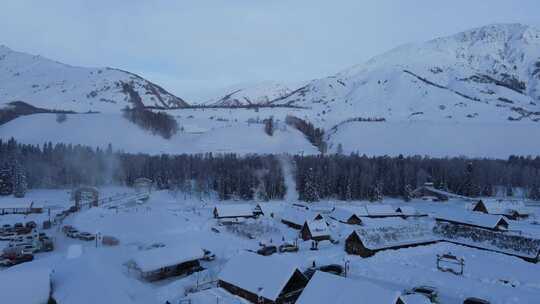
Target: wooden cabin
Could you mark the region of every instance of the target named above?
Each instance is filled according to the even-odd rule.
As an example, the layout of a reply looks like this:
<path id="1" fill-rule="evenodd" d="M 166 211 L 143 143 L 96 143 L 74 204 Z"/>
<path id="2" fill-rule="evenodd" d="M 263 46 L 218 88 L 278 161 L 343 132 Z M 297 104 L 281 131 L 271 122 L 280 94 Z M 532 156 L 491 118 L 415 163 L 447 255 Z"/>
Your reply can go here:
<path id="1" fill-rule="evenodd" d="M 450 215 L 440 216 L 436 217 L 436 221 L 442 222 L 446 222 L 458 225 L 468 226 L 496 231 L 507 231 L 509 227 L 508 221 L 502 216 L 493 215 L 471 212 L 468 212 L 457 215 Z"/>
<path id="2" fill-rule="evenodd" d="M 281 214 L 281 222 L 290 227 L 298 230 L 302 229 L 303 226 L 306 221 L 322 220 L 323 218 L 321 214 L 313 212 L 306 210 L 302 210 L 295 208 L 286 208 Z"/>
<path id="3" fill-rule="evenodd" d="M 132 258 L 132 267 L 136 270 L 141 278 L 148 281 L 155 281 L 175 276 L 189 275 L 195 272 L 203 270 L 199 261 L 206 255 L 200 247 L 189 244 L 182 244 L 182 245 L 171 247 L 168 246 L 142 251 Z"/>
<path id="4" fill-rule="evenodd" d="M 321 241 L 326 240 L 330 240 L 331 238 L 327 223 L 323 220 L 316 220 L 314 221 L 306 221 L 301 229 L 300 234 L 303 240 L 307 241 L 308 240 Z"/>
<path id="5" fill-rule="evenodd" d="M 248 218 L 252 218 L 256 217 L 255 211 L 254 207 L 248 204 L 222 204 L 214 206 L 213 212 L 214 218 L 219 219 L 229 219 Z"/>
<path id="6" fill-rule="evenodd" d="M 283 303 L 294 303 L 308 282 L 308 280 L 293 264 L 285 263 L 281 260 L 271 257 L 266 257 L 250 253 L 247 253 L 231 258 L 220 273 L 218 279 L 218 286 L 226 290 L 232 294 L 240 297 L 252 303 L 262 303 L 266 304 Z"/>
<path id="7" fill-rule="evenodd" d="M 330 218 L 340 222 L 343 223 L 351 225 L 361 225 L 362 221 L 360 217 L 352 211 L 347 209 L 339 208 L 335 208 L 335 209 L 329 216 Z"/>
<path id="8" fill-rule="evenodd" d="M 529 217 L 531 213 L 525 205 L 521 202 L 516 202 L 499 200 L 493 201 L 486 201 L 480 200 L 474 204 L 472 210 L 476 212 L 487 214 L 496 215 L 500 215 L 512 220 L 517 220 Z"/>
<path id="9" fill-rule="evenodd" d="M 415 223 L 397 227 L 391 226 L 383 226 L 375 228 L 363 228 L 355 230 L 345 239 L 345 251 L 349 254 L 358 255 L 365 258 L 372 256 L 379 251 L 392 249 L 394 250 L 404 248 L 430 244 L 438 242 L 440 240 L 432 234 L 431 226 L 426 223 Z"/>
<path id="10" fill-rule="evenodd" d="M 325 272 L 317 271 L 310 280 L 308 284 L 304 289 L 297 301 L 296 304 L 326 304 L 337 303 L 342 304 L 346 303 L 371 304 L 395 304 L 398 296 L 398 292 L 364 280 L 359 280 L 346 278 Z"/>

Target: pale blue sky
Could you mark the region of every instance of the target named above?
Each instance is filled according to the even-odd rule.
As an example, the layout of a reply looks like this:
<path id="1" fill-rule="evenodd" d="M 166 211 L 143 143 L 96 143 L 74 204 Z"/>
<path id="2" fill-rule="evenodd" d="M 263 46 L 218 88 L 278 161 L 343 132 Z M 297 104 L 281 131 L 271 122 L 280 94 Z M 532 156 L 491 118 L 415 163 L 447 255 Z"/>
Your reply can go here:
<path id="1" fill-rule="evenodd" d="M 180 96 L 189 99 L 197 98 L 202 91 L 243 83 L 254 83 L 267 80 L 300 81 L 330 75 L 404 43 L 421 41 L 492 23 L 522 23 L 540 27 L 540 0 L 460 0 L 446 1 L 424 0 L 345 0 L 339 1 L 317 0 L 190 0 L 186 1 L 100 0 L 4 0 L 0 10 L 0 43 L 16 50 L 42 55 L 68 64 L 87 66 L 112 66 L 138 73 L 160 84 Z"/>

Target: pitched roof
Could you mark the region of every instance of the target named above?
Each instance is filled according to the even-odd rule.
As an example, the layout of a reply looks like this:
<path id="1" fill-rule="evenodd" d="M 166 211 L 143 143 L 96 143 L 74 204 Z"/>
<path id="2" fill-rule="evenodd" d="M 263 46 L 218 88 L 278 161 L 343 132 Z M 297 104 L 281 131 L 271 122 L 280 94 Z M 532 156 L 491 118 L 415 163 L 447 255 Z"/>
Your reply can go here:
<path id="1" fill-rule="evenodd" d="M 24 268 L 14 267 L 16 268 L 4 270 L 0 272 L 0 294 L 2 299 L 2 303 L 20 303 L 37 304 L 48 303 L 50 292 L 50 278 L 51 270 L 44 268 Z M 31 292 L 29 292 L 29 288 L 31 288 Z"/>
<path id="2" fill-rule="evenodd" d="M 307 210 L 302 210 L 295 208 L 285 208 L 281 213 L 281 219 L 298 225 L 301 226 L 307 221 L 311 221 L 315 219 L 315 218 L 321 214 L 317 213 Z"/>
<path id="3" fill-rule="evenodd" d="M 421 214 L 413 207 L 409 206 L 401 206 L 397 208 L 396 209 L 395 211 L 404 215 L 410 216 L 411 215 L 417 215 Z"/>
<path id="4" fill-rule="evenodd" d="M 394 209 L 392 206 L 388 205 L 366 205 L 366 209 L 368 214 L 368 216 L 386 216 L 399 215 Z"/>
<path id="5" fill-rule="evenodd" d="M 355 213 L 349 209 L 339 208 L 335 208 L 331 214 L 328 216 L 331 218 L 338 221 L 345 222 L 349 220 Z"/>
<path id="6" fill-rule="evenodd" d="M 293 264 L 287 263 L 272 256 L 266 257 L 251 253 L 245 253 L 234 257 L 229 260 L 218 276 L 218 279 L 270 300 L 275 301 L 285 286 L 298 268 Z"/>
<path id="7" fill-rule="evenodd" d="M 398 293 L 366 281 L 354 280 L 345 278 L 324 272 L 317 271 L 307 285 L 296 302 L 296 304 L 326 304 L 330 303 L 337 304 L 370 304 L 374 303 L 381 304 L 394 304 L 398 297 Z"/>
<path id="8" fill-rule="evenodd" d="M 179 264 L 189 261 L 200 259 L 204 257 L 204 251 L 199 246 L 191 244 L 182 244 L 182 245 L 172 247 L 168 246 L 139 252 L 133 258 L 137 268 L 144 272 L 148 272 L 158 270 L 162 268 Z"/>
<path id="9" fill-rule="evenodd" d="M 221 204 L 215 206 L 215 210 L 217 211 L 218 217 L 246 217 L 253 216 L 254 214 L 254 207 L 248 204 Z"/>
<path id="10" fill-rule="evenodd" d="M 306 223 L 308 227 L 312 237 L 316 237 L 325 236 L 331 235 L 327 225 L 325 221 L 321 220 L 317 220 L 313 221 L 307 221 Z"/>
<path id="11" fill-rule="evenodd" d="M 482 202 L 486 208 L 489 214 L 504 215 L 508 215 L 512 213 L 512 211 L 516 211 L 521 214 L 528 214 L 533 213 L 525 205 L 522 201 L 514 201 L 492 200 L 487 200 Z M 480 203 L 480 201 L 475 204 L 475 205 Z"/>
<path id="12" fill-rule="evenodd" d="M 504 222 L 509 223 L 502 216 L 498 215 L 485 214 L 476 212 L 465 212 L 457 214 L 451 214 L 439 215 L 435 218 L 439 220 L 460 223 L 466 225 L 470 225 L 490 229 L 494 229 L 498 226 L 500 222 Z"/>
<path id="13" fill-rule="evenodd" d="M 438 239 L 433 233 L 432 223 L 425 221 L 403 221 L 408 224 L 396 226 L 392 225 L 375 227 L 376 228 L 363 228 L 357 229 L 353 232 L 359 237 L 365 247 L 369 249 L 376 250 L 395 247 L 425 243 L 437 241 Z"/>

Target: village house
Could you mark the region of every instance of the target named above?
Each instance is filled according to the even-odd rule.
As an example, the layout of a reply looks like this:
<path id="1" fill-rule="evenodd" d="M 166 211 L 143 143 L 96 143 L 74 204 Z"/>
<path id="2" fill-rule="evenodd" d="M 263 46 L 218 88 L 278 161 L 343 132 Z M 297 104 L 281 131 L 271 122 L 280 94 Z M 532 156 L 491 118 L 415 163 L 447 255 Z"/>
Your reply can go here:
<path id="1" fill-rule="evenodd" d="M 230 259 L 218 276 L 218 286 L 237 296 L 241 297 L 250 302 L 259 304 L 290 303 L 294 303 L 308 282 L 308 280 L 298 269 L 295 265 L 284 262 L 273 257 L 264 257 L 256 254 L 246 253 L 247 254 L 238 255 Z"/>
<path id="2" fill-rule="evenodd" d="M 168 246 L 142 251 L 132 258 L 133 263 L 132 266 L 138 273 L 141 278 L 148 281 L 154 281 L 163 279 L 174 276 L 189 275 L 194 272 L 203 270 L 199 261 L 205 257 L 205 252 L 198 246 L 190 244 L 183 244 L 181 245 L 172 247 Z"/>
<path id="3" fill-rule="evenodd" d="M 317 213 L 307 210 L 302 210 L 295 208 L 287 208 L 281 212 L 281 222 L 292 228 L 300 230 L 304 225 L 305 221 L 324 220 L 321 214 Z"/>
<path id="4" fill-rule="evenodd" d="M 401 206 L 397 208 L 396 208 L 395 212 L 401 215 L 401 217 L 405 218 L 412 217 L 420 217 L 427 216 L 427 214 L 426 213 L 422 213 L 417 210 L 413 207 L 407 206 Z"/>
<path id="5" fill-rule="evenodd" d="M 470 212 L 459 216 L 455 215 L 451 217 L 447 216 L 443 218 L 436 218 L 437 222 L 434 229 L 434 233 L 444 241 L 465 246 L 504 254 L 519 257 L 529 262 L 536 263 L 539 261 L 540 253 L 540 239 L 530 236 L 519 231 L 508 231 L 508 222 L 504 217 L 473 212 Z"/>
<path id="6" fill-rule="evenodd" d="M 458 214 L 449 214 L 442 216 L 437 216 L 436 221 L 442 222 L 446 222 L 451 223 L 457 225 L 461 225 L 480 228 L 497 231 L 504 231 L 508 230 L 509 226 L 509 222 L 502 216 L 492 215 L 473 212 L 465 212 Z"/>
<path id="7" fill-rule="evenodd" d="M 296 303 L 297 304 L 364 304 L 396 304 L 399 296 L 398 292 L 387 289 L 369 282 L 358 280 L 349 279 L 325 272 L 317 271 L 302 292 Z"/>
<path id="8" fill-rule="evenodd" d="M 496 215 L 500 215 L 512 220 L 517 220 L 529 217 L 531 211 L 525 206 L 523 202 L 517 201 L 489 200 L 480 200 L 473 204 L 473 211 L 482 213 L 487 214 Z"/>
<path id="9" fill-rule="evenodd" d="M 389 205 L 379 204 L 374 204 L 372 205 L 366 205 L 365 208 L 367 213 L 367 217 L 373 218 L 394 217 L 400 216 L 403 214 L 398 213 L 393 207 Z"/>
<path id="10" fill-rule="evenodd" d="M 214 206 L 213 212 L 214 218 L 219 219 L 231 219 L 248 218 L 252 218 L 256 217 L 254 207 L 248 204 L 222 204 Z"/>
<path id="11" fill-rule="evenodd" d="M 368 257 L 373 256 L 376 252 L 384 250 L 404 248 L 431 244 L 437 242 L 438 238 L 433 235 L 432 226 L 429 222 L 423 221 L 417 221 L 411 222 L 402 220 L 404 223 L 400 225 L 393 225 L 385 223 L 377 227 L 371 223 L 370 227 L 356 229 L 345 239 L 345 250 L 348 254 L 359 255 L 362 257 Z"/>
<path id="12" fill-rule="evenodd" d="M 432 303 L 426 296 L 418 294 L 410 294 L 408 295 L 403 295 L 399 296 L 395 303 L 396 304 L 430 304 Z"/>
<path id="13" fill-rule="evenodd" d="M 24 268 L 14 267 L 15 268 L 0 271 L 0 298 L 2 303 L 55 303 L 57 302 L 52 302 L 53 286 L 51 278 L 51 270 L 46 268 L 39 267 L 33 268 L 28 267 Z"/>
<path id="14" fill-rule="evenodd" d="M 323 220 L 315 220 L 313 221 L 306 221 L 303 226 L 300 232 L 301 238 L 306 241 L 309 240 L 319 241 L 328 240 L 332 239 L 329 231 L 327 223 Z"/>
<path id="15" fill-rule="evenodd" d="M 332 219 L 338 221 L 342 223 L 353 225 L 361 225 L 362 221 L 360 217 L 356 215 L 353 211 L 347 209 L 341 208 L 335 208 L 335 210 L 328 216 Z"/>

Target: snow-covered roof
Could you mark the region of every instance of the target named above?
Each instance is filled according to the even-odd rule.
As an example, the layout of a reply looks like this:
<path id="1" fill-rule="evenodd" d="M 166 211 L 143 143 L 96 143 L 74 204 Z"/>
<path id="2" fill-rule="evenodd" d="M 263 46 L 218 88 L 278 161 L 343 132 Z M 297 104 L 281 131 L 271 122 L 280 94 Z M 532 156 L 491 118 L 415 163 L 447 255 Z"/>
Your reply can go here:
<path id="1" fill-rule="evenodd" d="M 401 206 L 395 209 L 397 210 L 394 210 L 398 213 L 402 213 L 401 214 L 409 216 L 410 215 L 418 215 L 419 213 L 414 207 L 408 206 Z"/>
<path id="2" fill-rule="evenodd" d="M 167 246 L 163 247 L 139 252 L 139 253 L 132 258 L 138 269 L 144 272 L 149 272 L 158 270 L 162 268 L 175 265 L 194 260 L 200 259 L 204 257 L 204 251 L 199 246 L 192 244 L 182 244 L 175 246 Z"/>
<path id="3" fill-rule="evenodd" d="M 26 268 L 22 269 L 17 268 L 0 271 L 0 298 L 2 303 L 42 304 L 47 303 L 51 292 L 51 270 L 44 268 Z"/>
<path id="4" fill-rule="evenodd" d="M 528 208 L 525 205 L 522 201 L 498 200 L 484 200 L 482 202 L 486 208 L 489 214 L 502 215 L 507 215 L 512 213 L 512 211 L 516 211 L 521 214 L 529 214 L 533 212 Z M 475 206 L 481 202 L 479 201 Z"/>
<path id="5" fill-rule="evenodd" d="M 307 221 L 306 223 L 308 227 L 312 237 L 315 237 L 326 236 L 330 235 L 330 232 L 326 223 L 324 220 L 315 220 L 313 221 Z"/>
<path id="6" fill-rule="evenodd" d="M 298 225 L 301 226 L 307 221 L 311 221 L 313 220 L 321 214 L 317 213 L 307 210 L 302 210 L 295 208 L 285 208 L 281 213 L 281 219 Z"/>
<path id="7" fill-rule="evenodd" d="M 311 205 L 313 206 L 309 206 L 309 210 L 313 210 L 312 211 L 324 214 L 328 214 L 334 211 L 335 207 L 334 206 L 326 205 Z"/>
<path id="8" fill-rule="evenodd" d="M 374 250 L 424 243 L 436 241 L 439 239 L 433 234 L 432 222 L 424 221 L 411 221 L 404 225 L 394 226 L 394 225 L 375 227 L 377 228 L 364 228 L 356 229 L 355 232 L 366 248 Z"/>
<path id="9" fill-rule="evenodd" d="M 502 216 L 498 215 L 485 214 L 476 212 L 464 212 L 457 214 L 458 213 L 446 214 L 442 215 L 440 214 L 435 218 L 438 220 L 453 222 L 485 228 L 491 229 L 495 229 L 501 221 L 508 223 Z"/>
<path id="10" fill-rule="evenodd" d="M 217 211 L 217 216 L 221 218 L 222 217 L 246 217 L 253 216 L 254 214 L 254 207 L 248 204 L 219 204 L 221 205 L 216 205 L 215 208 Z"/>
<path id="11" fill-rule="evenodd" d="M 387 289 L 369 282 L 344 278 L 336 275 L 330 274 L 325 272 L 317 271 L 307 285 L 296 302 L 296 304 L 329 304 L 327 303 L 340 304 L 394 304 L 399 296 L 398 292 Z"/>
<path id="12" fill-rule="evenodd" d="M 257 206 L 264 215 L 269 215 L 272 213 L 277 213 L 282 209 L 282 205 L 278 204 L 280 203 L 271 202 L 267 202 L 265 203 L 261 203 L 257 204 Z"/>
<path id="13" fill-rule="evenodd" d="M 471 198 L 469 197 L 464 196 L 460 195 L 450 192 L 438 189 L 432 186 L 428 186 L 424 185 L 413 191 L 416 192 L 421 189 L 424 189 L 429 191 L 430 192 L 445 196 L 449 198 L 463 199 L 467 200 L 471 200 Z"/>
<path id="14" fill-rule="evenodd" d="M 431 301 L 425 296 L 418 294 L 412 294 L 408 295 L 403 295 L 398 298 L 405 304 L 431 304 Z"/>
<path id="15" fill-rule="evenodd" d="M 331 218 L 338 221 L 345 222 L 349 220 L 355 213 L 349 209 L 339 208 L 335 208 L 331 214 L 328 216 Z"/>
<path id="16" fill-rule="evenodd" d="M 287 283 L 293 275 L 297 268 L 294 264 L 287 263 L 272 256 L 266 257 L 251 253 L 244 253 L 246 254 L 237 255 L 229 260 L 218 276 L 219 280 L 221 280 L 250 292 L 254 294 L 262 296 L 267 299 L 275 301 Z"/>
<path id="17" fill-rule="evenodd" d="M 362 225 L 366 228 L 371 228 L 394 227 L 398 227 L 410 225 L 410 223 L 414 221 L 412 220 L 406 220 L 402 218 L 398 217 L 387 217 L 383 218 L 362 218 Z"/>
<path id="18" fill-rule="evenodd" d="M 366 205 L 366 209 L 368 214 L 368 216 L 387 216 L 398 215 L 398 214 L 392 206 L 388 205 Z"/>

